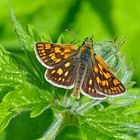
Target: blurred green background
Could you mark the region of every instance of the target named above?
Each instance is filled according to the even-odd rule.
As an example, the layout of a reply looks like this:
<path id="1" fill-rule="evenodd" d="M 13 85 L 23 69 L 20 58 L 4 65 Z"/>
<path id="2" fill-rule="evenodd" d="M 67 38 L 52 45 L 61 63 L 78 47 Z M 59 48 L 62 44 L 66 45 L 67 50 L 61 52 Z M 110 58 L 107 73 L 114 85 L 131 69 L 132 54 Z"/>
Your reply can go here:
<path id="1" fill-rule="evenodd" d="M 126 42 L 121 49 L 121 53 L 126 55 L 126 61 L 127 65 L 133 64 L 134 69 L 133 80 L 136 81 L 136 87 L 140 87 L 140 71 L 139 73 L 140 67 L 140 48 L 139 44 L 140 40 L 140 11 L 139 4 L 140 6 L 140 1 L 134 0 L 73 0 L 19 0 L 12 0 L 10 1 L 16 16 L 20 23 L 25 27 L 29 24 L 33 25 L 38 31 L 43 33 L 51 37 L 55 42 L 58 36 L 67 29 L 70 29 L 83 38 L 89 36 L 94 33 L 94 40 L 98 42 L 107 41 L 113 40 L 116 36 L 120 39 L 125 38 Z M 8 9 L 7 0 L 0 0 L 0 43 L 7 49 L 18 54 L 22 52 L 16 35 L 14 31 L 10 16 Z M 16 125 L 21 123 L 19 121 L 20 117 L 18 117 L 17 120 L 13 120 L 9 127 L 9 138 L 14 134 L 14 130 L 16 127 Z M 43 131 L 47 129 L 42 126 L 40 127 L 36 124 L 39 129 L 45 129 L 39 131 L 37 135 L 41 136 Z M 20 115 L 28 118 L 28 114 Z M 35 131 L 30 128 L 31 131 L 30 136 Z M 21 124 L 22 128 L 23 129 L 25 125 Z M 4 137 L 4 133 L 0 137 Z M 34 122 L 28 121 L 32 124 Z M 76 135 L 77 130 L 74 131 Z M 46 112 L 50 114 L 52 112 Z M 50 123 L 49 121 L 45 124 Z"/>
<path id="2" fill-rule="evenodd" d="M 140 80 L 139 76 L 140 64 L 139 58 L 140 48 L 139 44 L 140 32 L 140 10 L 139 8 L 140 2 L 136 0 L 102 0 L 42 0 L 19 0 L 21 1 L 15 0 L 11 0 L 11 3 L 17 18 L 24 27 L 25 27 L 29 24 L 33 25 L 39 32 L 43 32 L 48 35 L 55 40 L 65 29 L 70 29 L 83 38 L 94 34 L 95 38 L 93 39 L 96 41 L 107 41 L 112 40 L 116 37 L 121 39 L 125 37 L 126 41 L 121 51 L 124 54 L 126 54 L 126 58 L 127 64 L 133 63 L 134 69 L 134 73 L 133 80 L 137 81 L 136 86 L 140 86 Z M 10 17 L 6 0 L 0 0 L 0 43 L 8 49 L 12 51 L 20 51 L 19 43 L 13 28 Z"/>

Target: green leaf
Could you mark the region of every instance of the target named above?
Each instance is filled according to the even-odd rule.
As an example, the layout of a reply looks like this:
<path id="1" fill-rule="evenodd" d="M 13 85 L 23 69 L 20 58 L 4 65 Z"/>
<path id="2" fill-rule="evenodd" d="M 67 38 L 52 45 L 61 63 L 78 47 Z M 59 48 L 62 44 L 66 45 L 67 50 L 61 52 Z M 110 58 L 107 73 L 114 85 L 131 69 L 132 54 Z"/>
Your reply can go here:
<path id="1" fill-rule="evenodd" d="M 50 107 L 50 105 L 45 103 L 41 103 L 41 101 L 38 105 L 33 107 L 31 112 L 30 115 L 31 118 L 34 118 L 38 116 L 42 113 L 45 112 L 43 111 Z"/>
<path id="2" fill-rule="evenodd" d="M 44 79 L 43 82 L 39 82 L 42 75 L 41 68 L 36 64 L 34 60 L 36 60 L 35 55 L 33 51 L 33 47 L 31 47 L 31 43 L 33 43 L 37 37 L 38 35 L 30 26 L 28 30 L 28 31 L 30 35 L 27 34 L 27 33 L 17 21 L 11 8 L 10 6 L 10 8 L 11 16 L 21 44 L 25 50 L 26 56 L 25 60 L 23 60 L 19 57 L 12 54 L 4 50 L 2 46 L 0 46 L 0 78 L 0 92 L 3 96 L 0 105 L 0 131 L 4 130 L 9 123 L 12 118 L 20 113 L 24 111 L 31 111 L 30 115 L 32 118 L 37 116 L 41 114 L 48 106 L 49 108 L 49 104 L 53 102 L 54 98 L 52 92 L 50 96 L 50 94 L 49 87 L 46 87 L 46 84 Z M 32 57 L 32 59 L 29 58 Z"/>
<path id="3" fill-rule="evenodd" d="M 42 73 L 42 66 L 41 68 L 39 64 L 38 66 L 38 62 L 36 62 L 36 59 L 34 51 L 34 46 L 36 41 L 39 40 L 40 40 L 40 34 L 38 34 L 38 33 L 33 27 L 29 26 L 27 27 L 27 31 L 25 30 L 24 29 L 16 19 L 16 18 L 12 9 L 10 5 L 9 3 L 9 9 L 11 16 L 12 20 L 15 30 L 20 42 L 22 49 L 24 50 L 25 54 L 26 57 L 23 59 L 26 59 L 26 63 L 25 64 L 29 72 L 33 74 L 30 74 L 37 79 L 39 79 L 40 81 L 40 77 L 42 82 L 43 81 L 42 78 L 43 80 Z"/>
<path id="4" fill-rule="evenodd" d="M 19 68 L 20 67 L 15 64 L 15 60 L 9 56 L 12 55 L 8 52 L 0 45 L 0 86 L 1 88 L 5 86 L 9 86 L 15 84 L 24 82 L 26 79 L 27 72 L 26 72 L 23 70 Z"/>
<path id="5" fill-rule="evenodd" d="M 2 131 L 8 124 L 11 119 L 18 114 L 24 111 L 36 110 L 34 109 L 36 108 L 38 109 L 40 105 L 42 109 L 46 109 L 44 108 L 49 105 L 50 101 L 51 103 L 53 99 L 49 95 L 48 91 L 44 90 L 42 90 L 28 83 L 24 83 L 22 84 L 17 86 L 14 91 L 9 92 L 3 99 L 1 104 L 0 105 L 0 113 L 1 111 L 0 118 L 0 131 Z M 36 111 L 31 112 L 31 117 L 34 117 L 38 115 L 43 111 L 41 110 L 37 110 L 39 111 L 34 112 Z"/>
<path id="6" fill-rule="evenodd" d="M 139 107 L 140 97 L 140 89 L 134 89 L 136 90 L 131 89 L 127 94 L 129 94 L 122 97 L 111 99 L 110 100 L 110 105 L 111 103 L 113 104 L 103 108 L 102 107 L 98 105 L 97 109 L 94 108 L 94 112 L 92 108 L 89 112 L 87 112 L 82 116 L 80 116 L 80 122 L 81 134 L 85 140 L 94 138 L 98 140 L 103 139 L 107 140 L 110 139 L 116 140 L 117 139 L 125 139 L 129 140 L 133 139 L 135 140 L 139 139 L 140 127 L 140 121 L 139 117 L 140 117 L 139 113 L 140 113 Z"/>

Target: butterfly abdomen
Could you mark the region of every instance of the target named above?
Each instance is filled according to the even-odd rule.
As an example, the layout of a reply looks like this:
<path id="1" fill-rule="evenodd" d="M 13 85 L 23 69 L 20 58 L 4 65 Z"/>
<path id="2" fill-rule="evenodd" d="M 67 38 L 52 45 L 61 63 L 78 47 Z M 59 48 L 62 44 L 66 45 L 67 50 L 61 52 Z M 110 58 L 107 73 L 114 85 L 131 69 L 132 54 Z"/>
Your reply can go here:
<path id="1" fill-rule="evenodd" d="M 80 89 L 82 84 L 86 69 L 87 69 L 86 63 L 82 62 L 79 62 L 78 66 L 77 70 L 78 69 L 76 74 L 75 83 L 74 89 L 72 93 L 72 96 L 75 96 L 78 100 L 80 97 Z"/>

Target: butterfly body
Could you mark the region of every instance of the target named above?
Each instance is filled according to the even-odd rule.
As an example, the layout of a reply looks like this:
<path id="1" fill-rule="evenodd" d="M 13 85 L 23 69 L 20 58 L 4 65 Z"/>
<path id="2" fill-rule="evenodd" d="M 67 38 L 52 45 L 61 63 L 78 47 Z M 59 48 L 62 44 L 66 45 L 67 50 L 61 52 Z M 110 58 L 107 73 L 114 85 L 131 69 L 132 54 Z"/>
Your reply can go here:
<path id="1" fill-rule="evenodd" d="M 79 51 L 77 57 L 78 66 L 77 67 L 77 73 L 75 75 L 75 84 L 74 89 L 72 93 L 72 96 L 76 96 L 79 100 L 80 96 L 80 89 L 82 85 L 85 74 L 87 71 L 88 65 L 91 64 L 92 60 L 91 59 L 92 53 L 93 55 L 92 42 L 89 41 L 91 40 L 83 42 L 83 44 L 79 47 Z"/>
<path id="2" fill-rule="evenodd" d="M 80 96 L 80 89 L 83 82 L 83 79 L 87 70 L 87 66 L 85 62 L 84 64 L 84 61 L 79 61 L 78 63 L 77 72 L 75 74 L 75 82 L 74 89 L 72 93 L 72 96 L 74 96 L 78 98 L 79 100 Z"/>
<path id="3" fill-rule="evenodd" d="M 125 92 L 125 88 L 121 82 L 116 78 L 110 69 L 105 63 L 102 58 L 94 53 L 93 46 L 93 42 L 91 38 L 86 38 L 85 40 L 80 47 L 77 48 L 77 46 L 69 44 L 60 44 L 42 43 L 44 42 L 37 43 L 35 49 L 36 55 L 39 61 L 48 69 L 45 73 L 45 77 L 47 81 L 56 86 L 59 87 L 67 89 L 71 89 L 73 88 L 72 96 L 74 96 L 79 99 L 80 97 L 80 92 L 85 95 L 91 98 L 96 99 L 103 99 L 107 96 L 115 96 Z"/>

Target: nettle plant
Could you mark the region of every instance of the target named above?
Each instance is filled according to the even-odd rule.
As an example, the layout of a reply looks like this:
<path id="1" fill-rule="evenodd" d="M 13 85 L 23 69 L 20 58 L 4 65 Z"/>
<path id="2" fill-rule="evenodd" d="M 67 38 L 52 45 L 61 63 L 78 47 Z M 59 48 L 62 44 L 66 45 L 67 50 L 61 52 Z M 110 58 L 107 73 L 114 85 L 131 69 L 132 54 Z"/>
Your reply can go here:
<path id="1" fill-rule="evenodd" d="M 77 100 L 70 96 L 72 90 L 67 90 L 55 87 L 47 82 L 44 77 L 45 68 L 40 64 L 36 58 L 34 50 L 34 46 L 35 42 L 43 41 L 47 42 L 51 41 L 49 39 L 40 33 L 37 32 L 33 27 L 29 26 L 25 30 L 17 21 L 11 8 L 10 7 L 10 11 L 15 30 L 19 39 L 21 46 L 24 51 L 24 57 L 18 57 L 14 54 L 7 51 L 0 45 L 0 92 L 1 96 L 0 111 L 0 131 L 2 132 L 8 125 L 12 118 L 16 116 L 22 112 L 30 111 L 30 117 L 34 118 L 42 114 L 46 109 L 51 109 L 53 113 L 53 122 L 40 139 L 51 139 L 49 140 L 55 139 L 65 126 L 72 125 L 76 125 L 79 130 L 79 134 L 78 134 L 72 138 L 87 140 L 98 139 L 102 139 L 106 140 L 111 139 L 138 139 L 140 131 L 140 121 L 139 108 L 140 97 L 139 90 L 132 88 L 134 83 L 131 79 L 132 73 L 132 68 L 125 65 L 125 59 L 120 56 L 118 49 L 122 44 L 115 41 L 95 43 L 94 48 L 96 53 L 100 55 L 106 62 L 114 72 L 118 79 L 120 79 L 125 86 L 127 90 L 127 92 L 121 96 L 114 98 L 109 97 L 102 101 L 94 100 L 84 96 Z M 63 43 L 64 38 L 61 35 L 58 39 L 57 43 Z"/>

